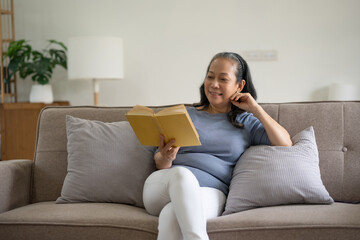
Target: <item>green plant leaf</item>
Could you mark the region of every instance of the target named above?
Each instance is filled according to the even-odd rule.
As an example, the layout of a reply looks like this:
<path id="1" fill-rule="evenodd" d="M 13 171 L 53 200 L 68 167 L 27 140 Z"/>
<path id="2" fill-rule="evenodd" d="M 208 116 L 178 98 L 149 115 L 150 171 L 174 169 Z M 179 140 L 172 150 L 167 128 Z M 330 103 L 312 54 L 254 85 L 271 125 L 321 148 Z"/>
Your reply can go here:
<path id="1" fill-rule="evenodd" d="M 38 51 L 35 50 L 33 51 L 32 52 L 33 61 L 35 61 L 42 58 L 43 57 L 43 53 L 42 53 Z"/>
<path id="2" fill-rule="evenodd" d="M 50 48 L 49 53 L 52 59 L 54 64 L 57 65 L 57 64 L 61 66 L 65 69 L 67 69 L 67 59 L 66 52 L 62 50 L 52 49 L 51 50 Z"/>
<path id="3" fill-rule="evenodd" d="M 13 77 L 18 71 L 20 76 L 20 77 L 24 79 L 30 75 L 32 80 L 37 82 L 40 84 L 47 84 L 50 80 L 52 76 L 54 68 L 59 65 L 67 69 L 67 58 L 66 53 L 67 49 L 65 45 L 61 42 L 54 40 L 49 40 L 49 46 L 42 50 L 43 51 L 32 50 L 32 47 L 28 44 L 26 40 L 22 39 L 23 40 L 14 41 L 9 44 L 8 50 L 3 59 L 9 58 L 8 70 L 9 68 L 9 79 Z M 52 44 L 60 46 L 62 49 L 49 48 Z"/>
<path id="4" fill-rule="evenodd" d="M 17 57 L 22 56 L 26 59 L 30 58 L 31 52 L 32 49 L 30 45 L 26 44 L 25 45 L 26 41 L 24 40 L 20 40 L 18 41 L 14 41 L 10 43 L 6 55 L 5 53 L 5 57 L 9 57 L 11 61 L 11 59 Z"/>
<path id="5" fill-rule="evenodd" d="M 67 48 L 64 43 L 60 42 L 61 41 L 51 40 L 47 40 L 51 43 L 56 44 L 60 46 L 66 51 L 67 51 Z"/>
<path id="6" fill-rule="evenodd" d="M 20 77 L 24 79 L 28 76 L 29 76 L 34 73 L 35 73 L 33 69 L 28 66 L 21 68 L 21 70 L 19 72 Z"/>
<path id="7" fill-rule="evenodd" d="M 49 77 L 43 74 L 36 74 L 32 76 L 32 80 L 37 82 L 42 85 L 48 84 L 49 82 Z"/>

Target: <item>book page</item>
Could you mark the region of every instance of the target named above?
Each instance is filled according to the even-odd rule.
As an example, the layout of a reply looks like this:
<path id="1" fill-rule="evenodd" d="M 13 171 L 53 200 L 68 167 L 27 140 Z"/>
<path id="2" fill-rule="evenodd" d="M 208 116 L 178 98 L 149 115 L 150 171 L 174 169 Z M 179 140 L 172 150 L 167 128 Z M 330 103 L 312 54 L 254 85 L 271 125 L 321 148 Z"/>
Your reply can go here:
<path id="1" fill-rule="evenodd" d="M 127 114 L 128 115 L 152 115 L 150 116 L 154 115 L 154 111 L 150 108 L 144 106 L 138 105 L 137 105 L 131 109 Z"/>
<path id="2" fill-rule="evenodd" d="M 175 106 L 169 107 L 160 111 L 155 114 L 156 115 L 158 116 L 163 115 L 175 114 L 179 113 L 183 113 L 187 112 L 187 111 L 184 105 L 182 103 L 181 105 L 177 105 Z"/>
<path id="3" fill-rule="evenodd" d="M 198 134 L 187 112 L 186 113 L 170 115 L 162 115 L 156 116 L 159 122 L 161 127 L 165 134 L 166 138 L 166 142 L 174 138 L 176 141 L 174 145 L 177 146 L 194 146 L 201 145 Z"/>

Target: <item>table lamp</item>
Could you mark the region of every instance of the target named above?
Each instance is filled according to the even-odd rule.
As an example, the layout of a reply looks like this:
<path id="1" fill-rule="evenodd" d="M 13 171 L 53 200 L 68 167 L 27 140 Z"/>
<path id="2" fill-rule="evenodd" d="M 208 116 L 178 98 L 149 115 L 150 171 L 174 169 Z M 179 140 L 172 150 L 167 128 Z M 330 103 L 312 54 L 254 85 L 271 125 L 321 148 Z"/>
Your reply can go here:
<path id="1" fill-rule="evenodd" d="M 94 100 L 94 105 L 98 105 L 99 80 L 111 79 L 116 80 L 123 78 L 123 48 L 122 39 L 118 37 L 96 36 L 89 37 L 73 37 L 68 39 L 68 76 L 69 80 L 93 80 Z"/>

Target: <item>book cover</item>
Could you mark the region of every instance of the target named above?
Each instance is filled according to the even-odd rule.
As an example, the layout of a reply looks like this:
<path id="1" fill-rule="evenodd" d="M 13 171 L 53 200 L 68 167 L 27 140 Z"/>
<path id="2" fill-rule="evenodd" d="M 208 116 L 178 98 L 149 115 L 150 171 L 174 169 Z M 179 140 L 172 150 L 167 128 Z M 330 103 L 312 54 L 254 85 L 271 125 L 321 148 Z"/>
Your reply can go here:
<path id="1" fill-rule="evenodd" d="M 165 138 L 165 142 L 175 139 L 175 146 L 196 146 L 201 145 L 198 134 L 188 113 L 184 104 L 166 108 L 156 113 L 150 108 L 141 105 L 137 105 L 130 110 L 126 115 L 126 117 L 142 145 L 154 146 L 158 146 L 161 133 Z"/>

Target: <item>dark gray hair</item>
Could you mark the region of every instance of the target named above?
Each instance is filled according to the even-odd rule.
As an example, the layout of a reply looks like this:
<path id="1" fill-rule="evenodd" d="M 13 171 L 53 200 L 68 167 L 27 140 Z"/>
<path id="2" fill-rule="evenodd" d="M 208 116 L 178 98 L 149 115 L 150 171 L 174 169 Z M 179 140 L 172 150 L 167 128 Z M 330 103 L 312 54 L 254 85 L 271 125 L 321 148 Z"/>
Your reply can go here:
<path id="1" fill-rule="evenodd" d="M 252 97 L 256 100 L 257 98 L 257 94 L 254 86 L 252 80 L 249 68 L 247 63 L 239 54 L 231 52 L 220 52 L 215 55 L 210 62 L 207 68 L 206 75 L 207 76 L 211 65 L 214 60 L 221 58 L 233 60 L 237 63 L 235 74 L 237 83 L 239 83 L 243 80 L 245 80 L 245 85 L 241 92 L 250 93 Z M 228 114 L 228 118 L 231 123 L 236 127 L 243 128 L 243 125 L 236 122 L 236 116 L 244 112 L 244 111 L 240 109 L 233 105 L 231 105 L 231 110 Z M 200 86 L 200 102 L 193 105 L 196 107 L 201 107 L 204 109 L 208 108 L 210 104 L 205 94 L 204 83 Z"/>

